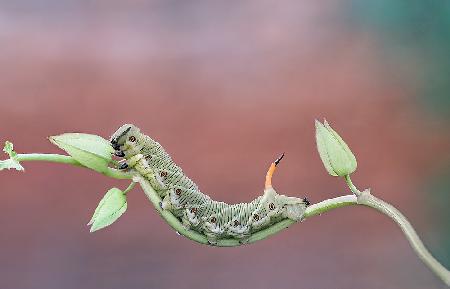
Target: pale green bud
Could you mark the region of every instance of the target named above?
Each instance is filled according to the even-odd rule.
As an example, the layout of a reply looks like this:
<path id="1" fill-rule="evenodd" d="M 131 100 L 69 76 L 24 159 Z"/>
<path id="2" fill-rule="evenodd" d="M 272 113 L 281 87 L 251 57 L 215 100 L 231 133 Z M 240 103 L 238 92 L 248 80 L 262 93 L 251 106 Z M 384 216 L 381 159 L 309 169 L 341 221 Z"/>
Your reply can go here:
<path id="1" fill-rule="evenodd" d="M 111 188 L 105 195 L 99 203 L 88 225 L 92 225 L 90 229 L 90 233 L 96 231 L 112 224 L 125 212 L 127 208 L 127 204 L 126 195 L 121 190 L 116 188 Z"/>
<path id="2" fill-rule="evenodd" d="M 325 119 L 323 124 L 316 120 L 315 122 L 316 130 L 316 137 L 317 147 L 322 161 L 329 174 L 333 176 L 345 176 L 354 172 L 357 167 L 357 162 L 355 157 L 347 145 L 343 140 L 331 127 Z"/>

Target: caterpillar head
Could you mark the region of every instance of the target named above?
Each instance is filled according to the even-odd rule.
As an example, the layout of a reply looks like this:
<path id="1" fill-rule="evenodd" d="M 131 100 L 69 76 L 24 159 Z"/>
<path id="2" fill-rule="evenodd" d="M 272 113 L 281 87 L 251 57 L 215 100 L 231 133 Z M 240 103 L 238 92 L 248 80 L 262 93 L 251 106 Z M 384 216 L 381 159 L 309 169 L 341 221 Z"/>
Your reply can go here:
<path id="1" fill-rule="evenodd" d="M 129 124 L 124 124 L 111 136 L 110 141 L 112 146 L 116 151 L 121 150 L 124 146 L 128 144 L 129 145 L 132 143 L 136 142 L 140 134 L 140 130 L 135 125 Z"/>

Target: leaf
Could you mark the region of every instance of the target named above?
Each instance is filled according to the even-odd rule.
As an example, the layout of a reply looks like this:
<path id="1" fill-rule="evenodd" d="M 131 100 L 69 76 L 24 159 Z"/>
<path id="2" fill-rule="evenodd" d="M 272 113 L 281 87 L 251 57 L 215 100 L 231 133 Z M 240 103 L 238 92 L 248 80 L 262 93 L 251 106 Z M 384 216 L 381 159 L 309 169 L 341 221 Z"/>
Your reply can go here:
<path id="1" fill-rule="evenodd" d="M 66 133 L 56 136 L 52 136 L 48 139 L 60 148 L 65 151 L 83 165 L 96 171 L 103 172 L 108 168 L 108 164 L 112 161 L 112 157 L 113 149 L 110 143 L 106 140 L 99 136 L 79 133 Z"/>
<path id="2" fill-rule="evenodd" d="M 6 141 L 3 150 L 5 153 L 9 155 L 10 159 L 0 161 L 0 171 L 4 169 L 15 169 L 19 171 L 24 171 L 24 169 L 17 160 L 17 153 L 14 151 L 12 142 Z"/>
<path id="3" fill-rule="evenodd" d="M 1 161 L 0 162 L 0 171 L 4 169 L 15 169 L 19 171 L 24 171 L 24 169 L 19 162 L 14 159 L 9 159 Z"/>
<path id="4" fill-rule="evenodd" d="M 13 158 L 16 157 L 17 153 L 14 151 L 13 147 L 13 143 L 12 143 L 8 141 L 6 141 L 4 146 L 3 151 L 11 157 L 9 158 Z"/>
<path id="5" fill-rule="evenodd" d="M 126 195 L 120 189 L 116 188 L 111 188 L 105 195 L 99 203 L 91 219 L 87 225 L 92 225 L 89 232 L 94 232 L 110 225 L 113 223 L 126 211 L 127 207 Z"/>

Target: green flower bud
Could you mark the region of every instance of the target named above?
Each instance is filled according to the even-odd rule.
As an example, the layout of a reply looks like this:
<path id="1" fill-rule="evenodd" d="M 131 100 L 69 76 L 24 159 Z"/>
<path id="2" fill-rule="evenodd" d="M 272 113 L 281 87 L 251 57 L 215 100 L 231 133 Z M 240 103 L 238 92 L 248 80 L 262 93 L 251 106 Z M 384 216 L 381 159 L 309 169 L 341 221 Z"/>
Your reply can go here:
<path id="1" fill-rule="evenodd" d="M 127 209 L 127 204 L 126 195 L 121 190 L 116 188 L 111 188 L 105 195 L 99 203 L 88 225 L 92 225 L 89 232 L 93 232 L 108 226 L 115 222 Z"/>
<path id="2" fill-rule="evenodd" d="M 108 168 L 108 164 L 112 161 L 112 157 L 113 149 L 110 143 L 106 140 L 99 136 L 79 133 L 67 133 L 57 136 L 52 136 L 48 139 L 60 148 L 65 151 L 76 160 L 83 165 L 96 171 L 102 173 Z"/>
<path id="3" fill-rule="evenodd" d="M 357 162 L 355 157 L 347 145 L 343 140 L 330 126 L 325 119 L 323 124 L 316 120 L 315 122 L 316 130 L 316 137 L 317 147 L 322 161 L 326 169 L 330 175 L 343 177 L 352 173 L 357 169 Z"/>

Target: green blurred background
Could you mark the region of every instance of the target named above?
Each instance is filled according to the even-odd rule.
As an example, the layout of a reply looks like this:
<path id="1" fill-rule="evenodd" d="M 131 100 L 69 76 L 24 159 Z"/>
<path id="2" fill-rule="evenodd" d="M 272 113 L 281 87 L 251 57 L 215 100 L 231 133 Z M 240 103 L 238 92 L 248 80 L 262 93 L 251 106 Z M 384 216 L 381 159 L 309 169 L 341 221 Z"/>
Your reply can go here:
<path id="1" fill-rule="evenodd" d="M 357 156 L 359 167 L 352 180 L 361 188 L 370 187 L 375 194 L 398 207 L 411 221 L 427 246 L 442 263 L 450 267 L 450 106 L 450 5 L 448 1 L 255 1 L 133 1 L 17 0 L 0 2 L 0 141 L 12 140 L 18 152 L 60 152 L 47 141 L 46 136 L 67 132 L 87 132 L 107 137 L 124 122 L 132 122 L 161 143 L 202 190 L 216 199 L 231 202 L 249 201 L 261 193 L 266 170 L 271 161 L 284 150 L 287 156 L 274 178 L 275 189 L 288 195 L 307 196 L 314 202 L 347 193 L 344 181 L 327 176 L 316 151 L 314 137 L 314 119 L 326 117 L 347 142 Z M 387 218 L 366 208 L 344 208 L 306 221 L 262 242 L 239 248 L 214 248 L 201 246 L 179 237 L 161 220 L 139 189 L 130 193 L 128 211 L 110 228 L 91 234 L 85 226 L 102 195 L 113 185 L 124 189 L 128 183 L 108 179 L 89 171 L 57 164 L 25 163 L 26 173 L 0 172 L 0 288 L 397 288 L 444 288 L 443 284 L 417 259 L 398 228 Z"/>

